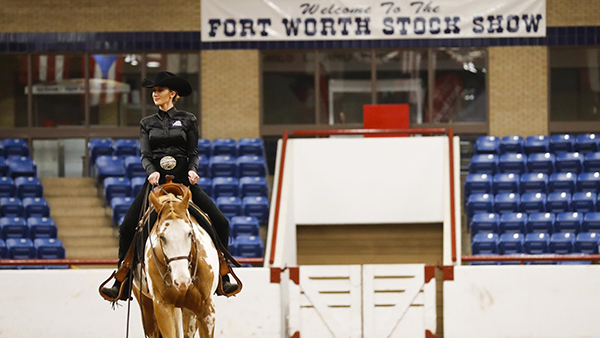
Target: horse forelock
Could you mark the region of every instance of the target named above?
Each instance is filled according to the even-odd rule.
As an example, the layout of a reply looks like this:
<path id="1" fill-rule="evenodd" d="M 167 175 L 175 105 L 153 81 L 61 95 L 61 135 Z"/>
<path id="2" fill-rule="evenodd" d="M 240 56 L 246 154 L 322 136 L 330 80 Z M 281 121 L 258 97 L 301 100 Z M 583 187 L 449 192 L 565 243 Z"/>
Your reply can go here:
<path id="1" fill-rule="evenodd" d="M 167 221 L 186 220 L 187 218 L 187 210 L 179 198 L 170 193 L 159 197 L 159 201 L 162 203 L 162 207 L 158 216 L 157 225 L 159 225 L 157 230 L 160 234 L 160 232 L 164 232 L 171 223 Z"/>

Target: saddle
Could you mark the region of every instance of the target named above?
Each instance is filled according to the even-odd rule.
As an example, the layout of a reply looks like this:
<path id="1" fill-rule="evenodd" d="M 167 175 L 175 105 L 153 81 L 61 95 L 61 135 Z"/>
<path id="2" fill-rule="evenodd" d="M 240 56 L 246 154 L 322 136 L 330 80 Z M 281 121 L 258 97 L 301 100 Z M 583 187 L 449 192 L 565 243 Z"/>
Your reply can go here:
<path id="1" fill-rule="evenodd" d="M 219 260 L 219 274 L 217 290 L 217 295 L 222 295 L 228 297 L 238 294 L 242 289 L 242 283 L 233 270 L 231 264 L 240 267 L 241 265 L 229 252 L 227 246 L 221 243 L 214 227 L 208 215 L 190 200 L 189 206 L 192 208 L 193 213 L 201 216 L 196 220 L 209 234 L 212 239 L 217 249 Z M 154 209 L 152 206 L 148 207 L 139 221 L 131 244 L 120 266 L 99 287 L 99 293 L 105 299 L 112 302 L 125 298 L 125 289 L 127 291 L 132 268 L 135 264 L 135 255 L 137 248 L 137 243 L 141 238 L 144 228 L 144 224 L 149 221 L 150 214 Z M 158 197 L 171 193 L 176 196 L 183 196 L 189 188 L 182 184 L 172 182 L 173 176 L 166 176 L 167 183 L 154 188 L 153 192 Z M 102 288 L 113 278 L 121 282 L 121 286 L 118 295 L 114 300 L 101 292 Z M 231 274 L 238 284 L 238 289 L 230 293 L 226 293 L 223 288 L 223 276 Z"/>

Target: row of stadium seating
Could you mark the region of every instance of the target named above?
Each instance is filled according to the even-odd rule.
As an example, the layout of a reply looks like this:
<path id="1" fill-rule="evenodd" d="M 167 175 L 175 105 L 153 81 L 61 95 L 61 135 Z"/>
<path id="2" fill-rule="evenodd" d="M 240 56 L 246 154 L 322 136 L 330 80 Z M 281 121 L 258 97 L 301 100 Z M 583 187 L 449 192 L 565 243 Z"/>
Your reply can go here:
<path id="1" fill-rule="evenodd" d="M 207 195 L 213 198 L 234 196 L 238 197 L 255 196 L 259 196 L 268 197 L 268 185 L 265 177 L 253 176 L 250 177 L 243 177 L 239 179 L 235 177 L 216 177 L 213 179 L 201 177 L 197 183 Z M 135 177 L 130 179 L 123 177 L 106 177 L 103 183 L 103 192 L 105 203 L 106 204 L 115 197 L 135 197 L 141 189 L 146 181 L 146 177 Z"/>
<path id="2" fill-rule="evenodd" d="M 600 172 L 589 173 L 589 171 L 578 175 L 573 173 L 555 173 L 550 175 L 543 173 L 525 173 L 521 175 L 512 173 L 502 173 L 493 175 L 489 174 L 472 174 L 468 175 L 465 181 L 464 190 L 466 198 L 473 193 L 534 193 L 567 192 L 571 193 L 580 192 L 600 192 Z"/>
<path id="3" fill-rule="evenodd" d="M 551 152 L 555 153 L 564 152 L 593 152 L 600 151 L 600 136 L 597 134 L 582 134 L 575 136 L 568 134 L 557 134 L 550 137 L 543 135 L 535 135 L 524 138 L 516 135 L 506 136 L 501 138 L 493 136 L 482 136 L 478 138 L 474 146 L 474 150 L 476 154 L 491 154 L 522 153 L 529 154 L 543 152 L 541 153 Z"/>
<path id="4" fill-rule="evenodd" d="M 501 155 L 491 154 L 477 154 L 473 156 L 469 165 L 469 173 L 485 173 L 489 174 L 504 173 L 511 173 L 522 174 L 526 172 L 539 172 L 549 174 L 556 172 L 569 172 L 578 174 L 582 172 L 596 172 L 600 171 L 600 152 L 592 152 L 584 154 L 577 152 L 563 152 L 558 154 L 546 153 L 534 153 L 527 155 L 520 153 L 509 153 Z"/>
<path id="5" fill-rule="evenodd" d="M 32 241 L 30 238 L 10 238 L 5 241 L 0 239 L 0 260 L 5 258 L 10 259 L 65 259 L 65 249 L 61 241 L 55 238 L 39 238 Z"/>
<path id="6" fill-rule="evenodd" d="M 27 197 L 22 200 L 16 197 L 4 197 L 0 199 L 0 217 L 50 217 L 50 208 L 47 202 L 44 198 L 36 197 Z"/>
<path id="7" fill-rule="evenodd" d="M 208 157 L 218 155 L 238 156 L 249 155 L 255 155 L 262 156 L 264 152 L 264 145 L 261 139 L 255 138 L 242 138 L 237 141 L 230 138 L 217 138 L 212 141 L 205 139 L 199 139 L 197 147 L 198 154 Z M 88 148 L 90 153 L 90 157 L 92 164 L 98 156 L 105 155 L 127 156 L 130 155 L 139 155 L 140 151 L 139 141 L 132 139 L 118 139 L 113 141 L 104 137 L 103 139 L 91 139 L 88 143 Z"/>
<path id="8" fill-rule="evenodd" d="M 41 182 L 37 177 L 31 176 L 24 176 L 20 177 L 16 177 L 14 180 L 10 177 L 0 177 L 0 197 L 18 197 L 22 199 L 28 197 L 43 197 L 43 186 Z"/>
<path id="9" fill-rule="evenodd" d="M 536 233 L 524 234 L 516 232 L 511 232 L 499 235 L 494 233 L 479 233 L 472 237 L 472 251 L 474 255 L 494 255 L 498 254 L 503 255 L 528 254 L 598 254 L 598 247 L 600 244 L 600 233 L 588 232 L 576 234 L 569 232 L 563 232 L 550 234 L 546 233 Z"/>
<path id="10" fill-rule="evenodd" d="M 241 199 L 239 197 L 231 196 L 229 197 L 219 197 L 215 200 L 215 204 L 228 219 L 230 219 L 236 216 L 251 216 L 256 218 L 261 223 L 265 223 L 268 221 L 269 213 L 269 203 L 267 198 L 262 196 L 248 196 Z M 133 201 L 133 197 L 115 197 L 111 199 L 110 205 L 112 210 L 113 220 L 114 225 L 120 224 L 119 220 L 125 215 L 129 207 Z"/>
<path id="11" fill-rule="evenodd" d="M 230 239 L 228 247 L 230 252 L 232 256 L 236 257 L 253 258 L 263 257 L 264 245 L 260 237 L 253 235 L 241 235 Z"/>
<path id="12" fill-rule="evenodd" d="M 243 156 L 236 158 L 225 155 L 219 155 L 208 158 L 202 155 L 199 159 L 197 172 L 200 177 L 233 177 L 256 176 L 266 177 L 267 171 L 266 162 L 263 156 L 249 155 Z M 125 177 L 129 178 L 146 176 L 146 172 L 139 157 L 133 156 L 122 157 L 118 156 L 100 156 L 96 159 L 95 166 L 95 175 L 99 184 L 107 177 Z"/>
<path id="13" fill-rule="evenodd" d="M 0 217 L 0 236 L 2 239 L 15 238 L 30 238 L 34 240 L 38 238 L 57 238 L 58 229 L 54 220 L 48 217 L 31 217 L 27 218 L 17 217 Z"/>
<path id="14" fill-rule="evenodd" d="M 16 156 L 12 155 L 7 157 L 7 158 L 0 156 L 0 176 L 6 176 L 14 178 L 20 176 L 37 176 L 37 166 L 32 159 L 28 156 Z"/>
<path id="15" fill-rule="evenodd" d="M 600 212 L 590 212 L 586 213 L 574 212 L 550 213 L 551 212 L 522 213 L 513 212 L 504 214 L 490 213 L 476 213 L 469 224 L 471 228 L 472 235 L 479 233 L 494 233 L 501 234 L 511 232 L 530 233 L 543 232 L 547 233 L 570 232 L 578 234 L 584 232 L 596 232 L 600 233 Z"/>
<path id="16" fill-rule="evenodd" d="M 0 157 L 19 156 L 30 156 L 30 149 L 25 140 L 21 139 L 2 139 L 0 142 Z"/>
<path id="17" fill-rule="evenodd" d="M 566 192 L 553 192 L 546 195 L 545 193 L 525 193 L 521 195 L 514 193 L 500 193 L 495 195 L 489 194 L 474 194 L 470 195 L 466 203 L 467 216 L 469 219 L 475 214 L 479 212 L 495 213 L 520 212 L 528 213 L 539 212 L 551 212 L 555 213 L 572 211 L 579 212 L 592 212 L 600 210 L 600 196 L 592 192 L 577 192 L 572 195 Z"/>

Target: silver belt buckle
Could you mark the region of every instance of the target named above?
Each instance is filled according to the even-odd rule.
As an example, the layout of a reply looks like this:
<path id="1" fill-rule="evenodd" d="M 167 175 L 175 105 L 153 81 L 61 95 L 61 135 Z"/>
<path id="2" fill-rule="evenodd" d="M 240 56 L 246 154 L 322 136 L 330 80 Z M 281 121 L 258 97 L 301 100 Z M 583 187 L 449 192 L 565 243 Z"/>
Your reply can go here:
<path id="1" fill-rule="evenodd" d="M 175 168 L 177 163 L 176 159 L 174 157 L 170 156 L 166 156 L 162 158 L 161 157 L 160 164 L 161 168 L 165 169 L 166 170 L 171 170 Z"/>

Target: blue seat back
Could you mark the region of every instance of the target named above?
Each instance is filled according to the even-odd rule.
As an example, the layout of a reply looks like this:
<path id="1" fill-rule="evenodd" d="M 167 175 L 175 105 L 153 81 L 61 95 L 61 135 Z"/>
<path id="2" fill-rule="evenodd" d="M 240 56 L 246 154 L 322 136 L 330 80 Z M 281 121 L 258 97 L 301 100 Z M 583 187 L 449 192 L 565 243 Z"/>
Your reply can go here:
<path id="1" fill-rule="evenodd" d="M 598 134 L 579 134 L 576 138 L 575 150 L 579 152 L 595 152 L 599 150 L 599 143 L 600 139 Z"/>
<path id="2" fill-rule="evenodd" d="M 556 172 L 569 172 L 578 174 L 582 171 L 583 167 L 583 163 L 584 155 L 577 152 L 570 152 L 568 153 L 559 153 L 556 158 L 556 162 L 555 166 Z"/>
<path id="3" fill-rule="evenodd" d="M 550 151 L 554 153 L 563 152 L 570 152 L 574 151 L 575 139 L 573 135 L 567 134 L 557 134 L 550 137 Z"/>
<path id="4" fill-rule="evenodd" d="M 507 153 L 500 156 L 498 162 L 498 171 L 504 173 L 511 173 L 522 174 L 526 172 L 527 164 L 527 158 L 525 154 L 519 153 Z"/>
<path id="5" fill-rule="evenodd" d="M 250 155 L 244 155 L 237 158 L 238 172 L 238 177 L 249 176 L 258 176 L 265 177 L 267 173 L 266 170 L 266 164 L 265 160 L 262 156 Z"/>
<path id="6" fill-rule="evenodd" d="M 5 241 L 7 246 L 8 254 L 8 258 L 15 259 L 32 259 L 37 258 L 37 252 L 30 238 L 10 238 Z"/>
<path id="7" fill-rule="evenodd" d="M 24 215 L 24 208 L 22 202 L 20 198 L 12 197 L 4 197 L 0 199 L 0 217 L 20 217 Z"/>
<path id="8" fill-rule="evenodd" d="M 476 154 L 494 154 L 499 153 L 500 138 L 493 136 L 479 136 L 474 146 L 474 150 Z"/>
<path id="9" fill-rule="evenodd" d="M 260 237 L 256 236 L 238 236 L 236 239 L 237 246 L 238 256 L 243 257 L 263 257 L 263 252 L 264 246 Z"/>
<path id="10" fill-rule="evenodd" d="M 500 145 L 500 153 L 504 154 L 505 153 L 524 153 L 523 144 L 524 140 L 523 137 L 516 135 L 509 136 L 505 136 L 501 138 Z"/>
<path id="11" fill-rule="evenodd" d="M 258 236 L 259 234 L 259 230 L 260 226 L 259 222 L 255 217 L 247 216 L 236 216 L 231 219 L 230 225 L 231 233 L 233 237 L 241 236 L 239 235 Z"/>
<path id="12" fill-rule="evenodd" d="M 123 162 L 125 167 L 126 175 L 130 179 L 134 177 L 146 177 L 146 172 L 142 164 L 141 160 L 139 156 L 126 156 Z"/>
<path id="13" fill-rule="evenodd" d="M 584 171 L 587 172 L 595 172 L 600 171 L 600 152 L 589 152 L 591 153 L 586 153 L 584 159 Z"/>
<path id="14" fill-rule="evenodd" d="M 208 158 L 211 156 L 212 146 L 211 141 L 207 139 L 200 138 L 198 141 L 197 151 L 199 156 L 204 156 Z"/>
<path id="15" fill-rule="evenodd" d="M 535 233 L 530 233 L 526 235 L 525 240 L 525 252 L 529 254 L 543 254 L 549 252 L 549 240 L 550 234 L 541 232 L 537 232 Z"/>
<path id="16" fill-rule="evenodd" d="M 528 156 L 527 163 L 528 170 L 531 172 L 540 172 L 548 174 L 552 174 L 554 171 L 555 161 L 556 157 L 554 154 L 546 152 L 547 153 L 533 153 Z"/>
<path id="17" fill-rule="evenodd" d="M 50 217 L 50 208 L 47 202 L 44 198 L 37 197 L 33 198 L 29 197 L 23 199 L 23 206 L 25 210 L 25 218 L 34 217 Z"/>
<path id="18" fill-rule="evenodd" d="M 492 233 L 478 233 L 473 236 L 472 241 L 472 252 L 474 255 L 491 254 L 498 254 L 498 234 Z"/>
<path id="19" fill-rule="evenodd" d="M 526 137 L 523 145 L 525 153 L 529 154 L 534 153 L 546 153 L 550 151 L 550 140 L 548 136 L 544 135 L 534 135 Z"/>
<path id="20" fill-rule="evenodd" d="M 498 244 L 499 253 L 504 255 L 513 254 L 520 254 L 524 253 L 525 241 L 525 237 L 522 233 L 516 232 L 509 232 L 501 234 L 499 237 Z"/>
<path id="21" fill-rule="evenodd" d="M 518 212 L 520 209 L 520 195 L 513 193 L 500 193 L 495 196 L 494 201 L 494 211 L 497 213 L 514 212 Z"/>
<path id="22" fill-rule="evenodd" d="M 242 206 L 240 198 L 236 197 L 217 197 L 216 202 L 217 206 L 226 217 L 231 218 L 235 216 L 242 216 Z"/>
<path id="23" fill-rule="evenodd" d="M 131 139 L 117 139 L 112 143 L 113 150 L 113 154 L 117 156 L 135 156 L 139 155 L 139 145 L 137 140 Z"/>
<path id="24" fill-rule="evenodd" d="M 581 232 L 582 225 L 583 219 L 583 214 L 576 212 L 560 212 L 562 213 L 557 213 L 556 218 L 554 232 L 568 232 L 577 233 Z"/>
<path id="25" fill-rule="evenodd" d="M 229 156 L 236 157 L 237 155 L 236 141 L 230 138 L 218 138 L 213 140 L 212 145 L 211 155 L 214 156 L 221 155 L 225 155 Z"/>
<path id="26" fill-rule="evenodd" d="M 480 212 L 485 212 L 490 213 L 494 212 L 494 200 L 493 195 L 485 193 L 486 194 L 479 193 L 475 193 L 477 194 L 472 194 L 468 197 L 466 205 L 467 207 L 467 214 L 470 219 L 474 214 Z"/>
<path id="27" fill-rule="evenodd" d="M 27 225 L 29 229 L 29 237 L 33 240 L 39 238 L 57 238 L 57 232 L 58 230 L 54 220 L 48 217 L 31 217 L 27 219 Z"/>
<path id="28" fill-rule="evenodd" d="M 572 197 L 570 193 L 564 192 L 555 192 L 548 194 L 546 206 L 547 211 L 555 213 L 563 212 L 567 212 L 571 210 L 571 205 Z"/>
<path id="29" fill-rule="evenodd" d="M 26 238 L 29 234 L 29 230 L 25 218 L 19 217 L 2 217 L 0 220 L 0 226 L 1 234 L 3 239 L 14 238 Z"/>
<path id="30" fill-rule="evenodd" d="M 209 159 L 209 165 L 210 175 L 213 177 L 237 177 L 237 163 L 234 157 L 227 155 L 219 155 L 213 156 Z"/>
<path id="31" fill-rule="evenodd" d="M 215 197 L 222 197 L 239 196 L 239 180 L 235 177 L 215 177 L 212 181 L 212 192 Z"/>
<path id="32" fill-rule="evenodd" d="M 16 187 L 14 184 L 14 180 L 10 177 L 0 177 L 0 198 L 7 197 L 16 197 Z"/>
<path id="33" fill-rule="evenodd" d="M 209 177 L 200 177 L 198 180 L 197 185 L 209 196 L 213 196 L 212 181 Z"/>
<path id="34" fill-rule="evenodd" d="M 596 211 L 596 202 L 597 196 L 595 192 L 577 192 L 573 195 L 572 200 L 572 210 L 582 213 L 592 212 Z"/>
<path id="35" fill-rule="evenodd" d="M 576 174 L 568 172 L 570 173 L 555 173 L 550 175 L 548 187 L 549 192 L 563 192 L 574 193 L 578 176 Z"/>
<path id="36" fill-rule="evenodd" d="M 586 254 L 599 254 L 600 236 L 597 232 L 581 232 L 576 236 L 575 245 L 575 252 Z"/>
<path id="37" fill-rule="evenodd" d="M 540 212 L 538 213 L 530 213 L 528 217 L 527 228 L 527 233 L 552 233 L 554 230 L 555 217 L 556 217 L 554 213 L 546 212 Z"/>
<path id="38" fill-rule="evenodd" d="M 38 258 L 43 259 L 65 259 L 65 249 L 62 243 L 59 239 L 53 238 L 39 238 L 34 240 L 34 244 L 37 250 L 38 254 Z"/>
<path id="39" fill-rule="evenodd" d="M 600 212 L 589 212 L 584 214 L 584 216 L 582 226 L 582 231 L 585 232 L 600 232 Z"/>
<path id="40" fill-rule="evenodd" d="M 267 223 L 269 216 L 269 203 L 267 197 L 257 196 L 248 196 L 243 198 L 242 203 L 243 214 L 246 216 L 250 216 L 254 217 L 261 223 Z"/>
<path id="41" fill-rule="evenodd" d="M 557 254 L 570 254 L 574 252 L 575 246 L 575 241 L 576 237 L 574 233 L 570 232 L 563 232 L 559 233 L 555 233 L 551 234 L 549 252 Z"/>
<path id="42" fill-rule="evenodd" d="M 546 210 L 546 205 L 547 195 L 538 191 L 537 193 L 524 193 L 521 197 L 521 211 L 526 213 L 545 212 Z"/>
<path id="43" fill-rule="evenodd" d="M 263 156 L 264 150 L 264 145 L 262 140 L 258 138 L 240 138 L 237 143 L 237 150 L 238 156 L 251 155 Z"/>
<path id="44" fill-rule="evenodd" d="M 539 192 L 544 193 L 548 193 L 548 186 L 549 176 L 544 173 L 526 173 L 520 176 L 520 189 L 521 193 L 527 193 L 531 192 L 535 193 Z"/>
<path id="45" fill-rule="evenodd" d="M 527 218 L 527 214 L 519 212 L 520 213 L 514 213 L 505 213 L 501 214 L 500 219 L 498 231 L 500 233 L 510 233 L 515 232 L 526 233 Z"/>
<path id="46" fill-rule="evenodd" d="M 492 187 L 493 194 L 504 193 L 519 193 L 520 175 L 513 173 L 499 173 L 494 175 Z"/>
<path id="47" fill-rule="evenodd" d="M 251 196 L 268 196 L 268 185 L 266 180 L 264 177 L 256 176 L 249 176 L 240 178 L 240 193 L 242 197 Z"/>
<path id="48" fill-rule="evenodd" d="M 24 139 L 12 138 L 2 139 L 3 155 L 4 157 L 15 156 L 30 156 L 30 151 L 29 147 Z"/>
<path id="49" fill-rule="evenodd" d="M 492 175 L 496 173 L 498 169 L 498 155 L 492 154 L 475 154 L 472 158 L 469 164 L 469 173 L 483 173 L 492 174 Z"/>

